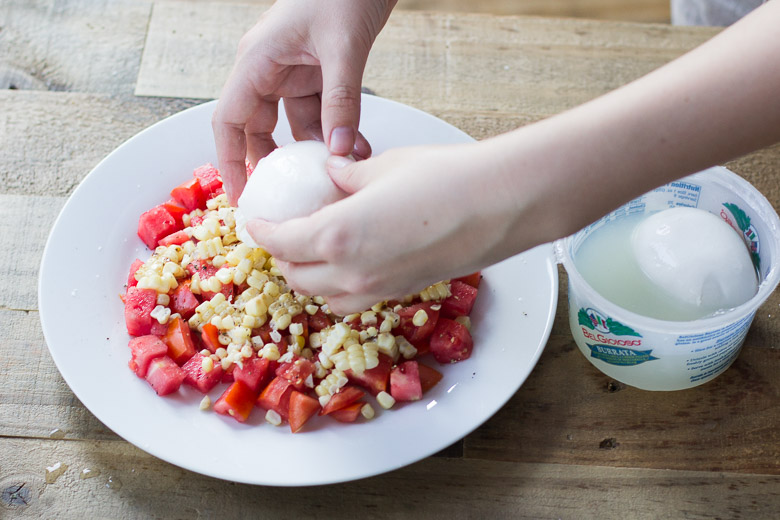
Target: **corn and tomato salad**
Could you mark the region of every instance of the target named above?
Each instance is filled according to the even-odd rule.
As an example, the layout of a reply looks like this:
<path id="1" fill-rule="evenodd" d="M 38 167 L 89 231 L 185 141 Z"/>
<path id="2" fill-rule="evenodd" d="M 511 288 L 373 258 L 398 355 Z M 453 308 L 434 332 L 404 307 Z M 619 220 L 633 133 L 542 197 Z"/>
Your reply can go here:
<path id="1" fill-rule="evenodd" d="M 123 297 L 131 358 L 129 367 L 161 396 L 177 392 L 183 383 L 205 394 L 198 404 L 200 410 L 212 410 L 244 423 L 257 408 L 268 423 L 278 426 L 286 421 L 295 433 L 314 415 L 326 415 L 344 423 L 372 419 L 380 410 L 393 408 L 398 403 L 418 400 L 443 377 L 433 364 L 449 364 L 469 358 L 473 348 L 469 316 L 477 295 L 480 273 L 435 284 L 400 301 L 383 301 L 360 313 L 343 316 L 334 315 L 322 297 L 299 294 L 290 289 L 271 255 L 261 248 L 250 247 L 236 237 L 235 209 L 229 205 L 218 170 L 208 163 L 195 169 L 193 178 L 171 190 L 171 198 L 139 216 L 138 235 L 153 252 L 148 259 L 133 261 Z M 209 395 L 216 387 L 225 388 L 213 403 Z"/>

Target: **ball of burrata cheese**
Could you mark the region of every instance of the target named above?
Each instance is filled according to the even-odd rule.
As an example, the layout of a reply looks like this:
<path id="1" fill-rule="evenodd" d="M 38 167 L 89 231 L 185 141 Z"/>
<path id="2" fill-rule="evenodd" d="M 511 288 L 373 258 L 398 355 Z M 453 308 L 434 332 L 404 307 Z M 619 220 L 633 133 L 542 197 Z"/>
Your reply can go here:
<path id="1" fill-rule="evenodd" d="M 756 294 L 758 286 L 757 274 L 747 247 L 738 233 L 719 217 L 702 209 L 686 207 L 674 207 L 651 215 L 640 222 L 632 233 L 631 242 L 633 253 L 642 271 L 651 282 L 673 298 L 688 305 L 699 307 L 712 313 L 741 305 Z"/>
<path id="2" fill-rule="evenodd" d="M 259 161 L 238 200 L 236 212 L 236 230 L 238 238 L 252 247 L 259 247 L 246 230 L 246 223 L 252 219 L 262 219 L 273 222 L 280 222 L 295 218 L 308 216 L 326 205 L 342 199 L 348 194 L 335 185 L 326 170 L 326 161 L 331 154 L 324 142 L 314 141 L 297 141 L 278 148 Z"/>

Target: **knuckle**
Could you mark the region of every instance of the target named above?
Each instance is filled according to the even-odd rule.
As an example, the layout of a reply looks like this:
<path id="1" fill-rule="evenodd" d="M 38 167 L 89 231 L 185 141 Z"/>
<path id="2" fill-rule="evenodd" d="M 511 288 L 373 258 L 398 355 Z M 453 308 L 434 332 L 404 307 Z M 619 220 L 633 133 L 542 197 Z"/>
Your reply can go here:
<path id="1" fill-rule="evenodd" d="M 323 103 L 325 104 L 325 108 L 334 109 L 351 109 L 359 102 L 361 94 L 359 87 L 355 87 L 348 85 L 339 85 L 329 89 L 329 90 L 323 97 Z"/>
<path id="2" fill-rule="evenodd" d="M 335 225 L 324 228 L 321 232 L 315 245 L 315 252 L 318 257 L 323 259 L 327 262 L 337 264 L 342 264 L 354 257 L 356 252 L 355 245 L 356 241 L 353 232 L 349 226 L 345 225 Z"/>

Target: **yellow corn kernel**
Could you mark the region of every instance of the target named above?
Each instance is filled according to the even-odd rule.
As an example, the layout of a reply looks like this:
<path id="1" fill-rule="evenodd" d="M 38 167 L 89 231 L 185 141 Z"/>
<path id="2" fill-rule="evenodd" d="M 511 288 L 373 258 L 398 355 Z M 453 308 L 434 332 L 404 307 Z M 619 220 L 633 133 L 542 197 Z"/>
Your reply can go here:
<path id="1" fill-rule="evenodd" d="M 377 322 L 377 316 L 376 312 L 372 311 L 364 311 L 360 316 L 361 323 L 364 325 L 375 325 Z"/>
<path id="2" fill-rule="evenodd" d="M 274 281 L 269 281 L 264 284 L 263 288 L 263 292 L 271 297 L 275 297 L 279 295 L 280 291 L 279 287 Z"/>
<path id="3" fill-rule="evenodd" d="M 209 409 L 211 405 L 211 400 L 209 396 L 205 395 L 200 402 L 199 407 L 200 411 L 204 411 Z"/>
<path id="4" fill-rule="evenodd" d="M 418 328 L 426 324 L 429 318 L 427 313 L 424 309 L 420 309 L 413 315 L 412 322 Z"/>
<path id="5" fill-rule="evenodd" d="M 226 262 L 226 258 L 222 255 L 217 255 L 212 258 L 212 263 L 214 267 L 221 268 Z"/>
<path id="6" fill-rule="evenodd" d="M 265 420 L 269 423 L 275 426 L 281 425 L 282 421 L 281 417 L 278 413 L 273 410 L 269 409 L 265 415 Z"/>
<path id="7" fill-rule="evenodd" d="M 274 320 L 276 325 L 276 330 L 283 330 L 290 326 L 292 318 L 289 314 L 284 314 L 277 319 L 279 320 Z"/>
<path id="8" fill-rule="evenodd" d="M 471 320 L 469 316 L 460 316 L 456 317 L 455 320 L 453 320 L 463 325 L 467 330 L 471 331 Z"/>
<path id="9" fill-rule="evenodd" d="M 202 369 L 204 373 L 210 373 L 213 368 L 214 367 L 212 358 L 210 357 L 204 357 L 202 361 Z"/>
<path id="10" fill-rule="evenodd" d="M 225 285 L 229 284 L 233 282 L 233 270 L 228 268 L 222 267 L 215 273 L 214 278 L 218 279 L 221 284 Z"/>
<path id="11" fill-rule="evenodd" d="M 262 357 L 270 360 L 271 361 L 276 361 L 280 358 L 280 354 L 277 345 L 273 343 L 268 343 L 263 346 L 263 348 L 257 353 Z"/>
<path id="12" fill-rule="evenodd" d="M 157 302 L 156 300 L 157 305 L 168 306 L 170 303 L 170 298 L 168 294 L 166 293 L 162 293 L 157 295 Z"/>
<path id="13" fill-rule="evenodd" d="M 395 399 L 388 393 L 384 391 L 382 391 L 377 394 L 376 399 L 380 406 L 385 409 L 391 409 L 395 403 Z"/>
<path id="14" fill-rule="evenodd" d="M 368 420 L 373 419 L 375 415 L 375 412 L 372 406 L 368 403 L 365 404 L 365 405 L 361 407 L 361 413 L 364 418 Z"/>

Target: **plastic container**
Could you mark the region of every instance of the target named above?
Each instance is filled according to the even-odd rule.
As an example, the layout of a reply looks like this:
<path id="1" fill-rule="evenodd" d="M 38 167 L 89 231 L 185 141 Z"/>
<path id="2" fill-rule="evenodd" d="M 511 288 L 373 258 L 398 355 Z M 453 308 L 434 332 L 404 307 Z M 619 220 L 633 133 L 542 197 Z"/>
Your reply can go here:
<path id="1" fill-rule="evenodd" d="M 556 254 L 568 273 L 569 322 L 576 344 L 589 361 L 605 374 L 628 385 L 647 390 L 678 390 L 693 387 L 712 380 L 727 369 L 738 355 L 756 311 L 777 286 L 780 279 L 780 219 L 771 205 L 763 195 L 745 180 L 723 167 L 714 167 L 661 187 L 634 200 L 573 235 L 555 243 Z M 639 213 L 651 213 L 675 206 L 697 207 L 718 215 L 738 231 L 746 242 L 759 275 L 758 292 L 744 304 L 714 316 L 692 321 L 667 321 L 646 317 L 624 309 L 603 298 L 581 276 L 574 263 L 578 248 L 593 231 L 608 222 Z"/>

